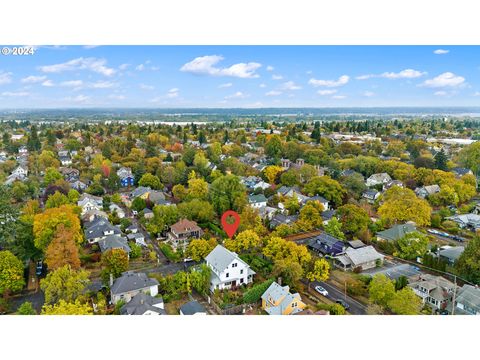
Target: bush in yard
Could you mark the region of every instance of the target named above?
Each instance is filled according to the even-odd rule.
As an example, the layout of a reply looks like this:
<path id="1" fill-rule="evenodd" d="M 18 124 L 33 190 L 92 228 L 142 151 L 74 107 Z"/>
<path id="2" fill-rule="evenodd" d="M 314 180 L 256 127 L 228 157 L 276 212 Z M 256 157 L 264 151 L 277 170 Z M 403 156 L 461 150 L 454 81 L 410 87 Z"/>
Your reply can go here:
<path id="1" fill-rule="evenodd" d="M 260 299 L 263 294 L 273 282 L 273 279 L 269 279 L 271 280 L 266 280 L 265 282 L 258 284 L 247 290 L 243 295 L 243 303 L 249 304 L 254 303 L 255 303 L 260 300 Z"/>
<path id="2" fill-rule="evenodd" d="M 35 315 L 37 314 L 34 308 L 33 307 L 31 302 L 25 302 L 21 304 L 17 310 L 16 314 L 21 315 Z"/>
<path id="3" fill-rule="evenodd" d="M 134 242 L 130 242 L 129 245 L 131 250 L 130 254 L 130 258 L 133 259 L 139 258 L 142 254 L 142 247 Z"/>
<path id="4" fill-rule="evenodd" d="M 170 261 L 177 262 L 181 260 L 180 257 L 180 256 L 178 253 L 174 252 L 171 246 L 167 244 L 161 244 L 159 247 L 162 252 Z"/>

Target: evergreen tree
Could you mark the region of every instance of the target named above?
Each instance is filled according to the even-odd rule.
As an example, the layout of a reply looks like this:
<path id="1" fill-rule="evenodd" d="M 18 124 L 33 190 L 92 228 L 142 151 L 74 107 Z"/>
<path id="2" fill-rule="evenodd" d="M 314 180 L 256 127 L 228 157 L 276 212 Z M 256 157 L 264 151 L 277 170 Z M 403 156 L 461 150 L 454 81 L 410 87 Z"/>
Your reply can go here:
<path id="1" fill-rule="evenodd" d="M 445 171 L 448 170 L 447 167 L 447 157 L 443 149 L 435 155 L 435 166 L 437 169 Z"/>

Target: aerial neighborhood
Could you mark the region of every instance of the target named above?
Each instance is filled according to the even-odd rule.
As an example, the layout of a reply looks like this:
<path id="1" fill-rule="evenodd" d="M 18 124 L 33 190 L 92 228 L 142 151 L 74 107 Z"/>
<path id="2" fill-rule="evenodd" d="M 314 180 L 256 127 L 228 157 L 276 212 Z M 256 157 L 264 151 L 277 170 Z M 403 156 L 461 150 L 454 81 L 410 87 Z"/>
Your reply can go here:
<path id="1" fill-rule="evenodd" d="M 7 115 L 1 118 L 0 181 L 0 313 L 31 315 L 68 314 L 91 315 L 358 315 L 480 315 L 480 197 L 477 192 L 480 152 L 480 123 L 467 117 L 419 119 L 415 116 L 346 118 L 342 117 L 213 115 L 206 121 L 204 116 L 183 115 L 174 121 L 158 114 L 158 119 L 92 118 L 78 113 L 65 118 L 50 114 Z M 239 225 L 232 237 L 222 227 L 221 216 L 230 209 L 239 214 Z"/>

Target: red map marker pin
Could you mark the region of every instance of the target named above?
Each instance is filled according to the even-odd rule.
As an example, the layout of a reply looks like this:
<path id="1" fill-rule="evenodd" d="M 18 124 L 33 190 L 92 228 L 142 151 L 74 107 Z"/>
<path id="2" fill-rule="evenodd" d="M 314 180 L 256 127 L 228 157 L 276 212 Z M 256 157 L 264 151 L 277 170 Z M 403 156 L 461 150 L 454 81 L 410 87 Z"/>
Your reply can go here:
<path id="1" fill-rule="evenodd" d="M 240 218 L 238 213 L 232 210 L 226 210 L 228 211 L 224 212 L 221 218 L 222 227 L 227 234 L 230 239 L 234 235 L 238 228 L 240 223 Z M 230 218 L 228 217 L 233 217 L 235 222 L 231 223 L 227 222 L 227 218 Z"/>

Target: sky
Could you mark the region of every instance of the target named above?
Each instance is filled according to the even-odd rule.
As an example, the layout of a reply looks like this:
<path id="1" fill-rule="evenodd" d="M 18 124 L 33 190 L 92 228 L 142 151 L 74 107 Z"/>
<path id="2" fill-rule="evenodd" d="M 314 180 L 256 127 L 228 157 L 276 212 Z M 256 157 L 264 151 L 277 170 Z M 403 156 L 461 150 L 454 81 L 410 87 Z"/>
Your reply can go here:
<path id="1" fill-rule="evenodd" d="M 35 46 L 33 55 L 0 55 L 0 108 L 86 108 L 109 107 L 181 108 L 198 107 L 221 108 L 297 107 L 373 107 L 406 106 L 480 106 L 480 46 L 96 46 Z"/>

